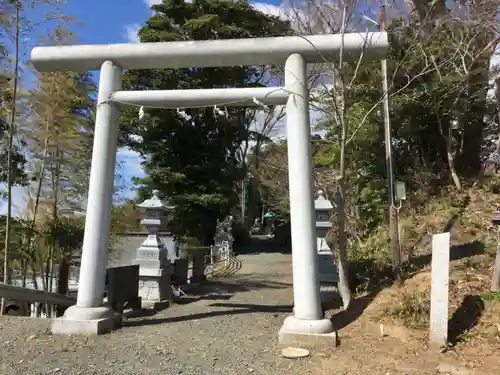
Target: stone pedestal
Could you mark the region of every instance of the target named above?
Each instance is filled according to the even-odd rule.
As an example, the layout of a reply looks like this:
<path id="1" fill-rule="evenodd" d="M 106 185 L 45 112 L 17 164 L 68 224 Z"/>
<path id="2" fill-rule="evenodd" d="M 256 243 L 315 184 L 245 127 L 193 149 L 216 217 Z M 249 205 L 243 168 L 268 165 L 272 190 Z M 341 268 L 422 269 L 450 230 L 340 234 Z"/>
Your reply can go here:
<path id="1" fill-rule="evenodd" d="M 322 249 L 318 248 L 319 268 L 319 278 L 321 284 L 325 283 L 329 284 L 331 283 L 335 284 L 339 282 L 338 274 L 338 270 L 335 261 L 333 252 L 329 249 Z"/>
<path id="2" fill-rule="evenodd" d="M 142 300 L 142 308 L 151 309 L 156 309 L 168 306 L 172 299 L 171 276 L 171 272 L 170 267 L 166 269 L 144 269 L 140 270 L 139 281 L 139 294 Z"/>
<path id="3" fill-rule="evenodd" d="M 172 267 L 167 257 L 167 250 L 159 236 L 155 235 L 149 235 L 147 240 L 141 246 L 138 250 L 134 263 L 140 265 L 139 274 L 139 295 L 142 300 L 142 308 L 158 308 L 159 306 L 168 305 L 172 298 L 171 283 Z"/>
<path id="4" fill-rule="evenodd" d="M 65 312 L 64 317 L 53 319 L 51 323 L 51 330 L 53 334 L 74 334 L 97 335 L 109 332 L 121 326 L 122 319 L 122 315 L 114 312 L 109 308 L 105 306 L 95 307 L 79 307 L 75 305 L 68 308 Z"/>

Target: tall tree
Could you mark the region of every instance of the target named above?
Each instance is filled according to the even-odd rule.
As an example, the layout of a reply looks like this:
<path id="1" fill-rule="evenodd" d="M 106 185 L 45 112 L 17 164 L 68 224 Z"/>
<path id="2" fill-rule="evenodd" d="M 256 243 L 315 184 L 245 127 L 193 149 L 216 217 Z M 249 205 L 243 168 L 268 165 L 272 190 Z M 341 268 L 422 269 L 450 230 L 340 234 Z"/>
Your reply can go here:
<path id="1" fill-rule="evenodd" d="M 60 217 L 82 211 L 84 206 L 90 167 L 94 104 L 92 97 L 95 92 L 95 86 L 89 74 L 51 72 L 38 74 L 36 78 L 37 85 L 30 93 L 30 120 L 26 125 L 24 130 L 30 153 L 32 184 L 28 189 L 29 202 L 28 206 L 32 228 L 47 234 L 60 233 L 59 225 Z M 66 277 L 69 264 L 69 255 L 67 251 L 62 252 L 53 238 L 39 248 L 30 248 L 30 255 L 38 264 L 39 271 L 46 276 L 43 279 L 45 288 L 51 289 L 53 261 L 59 262 L 59 275 Z M 73 40 L 73 34 L 61 26 L 57 26 L 50 38 L 51 44 L 60 45 L 67 44 Z M 63 291 L 68 279 L 60 280 L 59 290 Z M 40 248 L 45 251 L 37 252 Z M 61 227 L 66 228 L 62 222 Z"/>
<path id="2" fill-rule="evenodd" d="M 157 188 L 176 205 L 175 216 L 172 227 L 177 234 L 195 237 L 203 244 L 211 243 L 217 219 L 229 213 L 237 200 L 238 185 L 245 173 L 237 157 L 241 144 L 248 138 L 249 124 L 253 119 L 245 109 L 227 109 L 227 115 L 220 116 L 213 108 L 188 109 L 181 115 L 174 110 L 148 109 L 143 121 L 137 121 L 137 109 L 128 109 L 123 117 L 122 124 L 128 125 L 123 127 L 122 141 L 148 158 L 144 166 L 150 177 L 142 181 L 146 190 Z M 141 42 L 246 38 L 283 35 L 289 33 L 288 24 L 275 17 L 270 17 L 256 10 L 246 1 L 195 0 L 191 3 L 180 0 L 165 0 L 160 4 L 152 7 L 155 13 L 140 31 Z M 230 87 L 243 87 L 259 85 L 264 69 L 260 67 L 232 67 L 225 68 L 130 71 L 125 74 L 125 86 L 130 89 L 174 89 Z"/>
<path id="3" fill-rule="evenodd" d="M 8 136 L 6 150 L 6 156 L 7 166 L 6 170 L 7 196 L 7 210 L 5 228 L 5 234 L 3 268 L 4 277 L 2 282 L 7 283 L 9 270 L 8 267 L 9 260 L 8 255 L 8 250 L 10 246 L 11 219 L 12 201 L 12 189 L 14 177 L 13 163 L 14 159 L 14 153 L 13 144 L 15 133 L 15 123 L 17 115 L 17 99 L 19 71 L 20 39 L 20 22 L 21 2 L 18 0 L 10 0 L 9 2 L 14 5 L 15 9 L 14 56 L 13 85 L 9 108 L 10 112 L 8 128 Z M 4 310 L 5 300 L 2 298 L 0 310 L 0 315 Z"/>

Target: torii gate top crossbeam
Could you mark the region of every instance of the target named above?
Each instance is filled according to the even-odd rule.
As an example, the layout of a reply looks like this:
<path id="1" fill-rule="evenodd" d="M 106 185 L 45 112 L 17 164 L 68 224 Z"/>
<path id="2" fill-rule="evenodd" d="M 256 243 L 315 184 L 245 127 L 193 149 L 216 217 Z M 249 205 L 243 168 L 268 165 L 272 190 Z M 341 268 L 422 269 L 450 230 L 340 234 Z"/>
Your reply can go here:
<path id="1" fill-rule="evenodd" d="M 345 59 L 358 58 L 363 50 L 366 58 L 380 58 L 384 56 L 389 46 L 387 32 L 374 32 L 372 33 L 356 33 L 298 36 L 222 40 L 121 44 L 36 47 L 32 50 L 31 60 L 36 69 L 41 72 L 56 71 L 70 71 L 81 72 L 91 70 L 99 70 L 105 61 L 111 61 L 124 69 L 150 69 L 173 68 L 245 66 L 254 65 L 283 64 L 290 55 L 296 53 L 301 54 L 308 63 L 314 63 L 335 60 L 343 46 Z"/>

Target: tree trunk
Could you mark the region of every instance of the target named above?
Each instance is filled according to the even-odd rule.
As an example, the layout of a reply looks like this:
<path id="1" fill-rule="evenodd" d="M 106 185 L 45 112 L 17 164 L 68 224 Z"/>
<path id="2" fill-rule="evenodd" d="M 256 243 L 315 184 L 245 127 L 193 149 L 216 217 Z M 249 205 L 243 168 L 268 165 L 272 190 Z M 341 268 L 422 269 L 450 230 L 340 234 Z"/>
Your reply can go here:
<path id="1" fill-rule="evenodd" d="M 497 228 L 497 245 L 496 256 L 491 284 L 491 291 L 496 292 L 500 292 L 500 232 Z"/>
<path id="2" fill-rule="evenodd" d="M 457 192 L 461 192 L 462 191 L 462 187 L 461 182 L 455 167 L 454 157 L 451 148 L 448 144 L 450 142 L 447 142 L 447 158 L 451 176 Z"/>
<path id="3" fill-rule="evenodd" d="M 350 305 L 352 296 L 349 286 L 348 273 L 348 269 L 347 242 L 345 230 L 346 215 L 345 214 L 345 187 L 343 179 L 338 180 L 338 190 L 336 194 L 336 200 L 338 223 L 338 232 L 337 236 L 339 257 L 338 255 L 339 262 L 338 260 L 339 281 L 338 285 L 343 304 L 344 309 L 348 309 Z"/>
<path id="4" fill-rule="evenodd" d="M 455 158 L 453 150 L 453 126 L 450 121 L 448 125 L 448 129 L 446 135 L 443 128 L 441 119 L 438 117 L 438 123 L 440 132 L 445 142 L 446 147 L 446 151 L 447 161 L 450 172 L 451 177 L 457 191 L 460 192 L 462 191 L 462 187 L 459 175 L 458 175 L 455 164 Z"/>
<path id="5" fill-rule="evenodd" d="M 19 69 L 20 39 L 20 14 L 21 4 L 20 0 L 17 0 L 15 4 L 16 10 L 15 18 L 16 22 L 15 42 L 15 53 L 14 84 L 11 105 L 11 114 L 8 138 L 7 159 L 7 208 L 5 230 L 4 257 L 4 278 L 3 283 L 8 284 L 9 282 L 8 278 L 9 270 L 9 251 L 12 209 L 12 159 L 13 147 L 14 129 L 17 111 L 16 110 L 18 82 L 19 78 Z M 5 307 L 5 299 L 2 297 L 0 307 L 0 315 L 3 314 Z"/>
<path id="6" fill-rule="evenodd" d="M 31 265 L 32 279 L 33 285 L 35 290 L 37 290 L 39 289 L 37 279 L 37 273 L 35 265 L 35 263 L 34 261 Z"/>
<path id="7" fill-rule="evenodd" d="M 27 267 L 28 262 L 27 259 L 23 259 L 22 262 L 22 287 L 25 288 L 26 288 L 27 272 L 28 265 Z"/>
<path id="8" fill-rule="evenodd" d="M 70 267 L 69 262 L 67 256 L 62 256 L 59 266 L 57 292 L 62 295 L 67 295 L 68 293 L 69 271 Z M 61 316 L 64 314 L 65 308 L 57 305 L 57 316 Z"/>

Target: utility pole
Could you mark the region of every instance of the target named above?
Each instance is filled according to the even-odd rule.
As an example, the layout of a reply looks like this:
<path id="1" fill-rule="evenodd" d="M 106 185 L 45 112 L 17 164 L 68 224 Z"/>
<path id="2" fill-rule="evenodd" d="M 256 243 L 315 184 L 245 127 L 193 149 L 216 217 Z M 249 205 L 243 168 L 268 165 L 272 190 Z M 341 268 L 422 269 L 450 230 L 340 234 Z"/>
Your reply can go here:
<path id="1" fill-rule="evenodd" d="M 398 217 L 395 205 L 395 187 L 393 166 L 392 153 L 392 140 L 390 116 L 389 87 L 388 89 L 388 70 L 387 59 L 382 59 L 381 64 L 383 94 L 384 120 L 384 134 L 386 157 L 386 165 L 388 185 L 389 203 L 389 227 L 391 239 L 392 263 L 393 274 L 396 280 L 401 278 L 401 253 L 399 240 Z M 386 12 L 387 0 L 384 0 L 384 4 L 380 5 L 380 32 L 386 32 Z"/>

